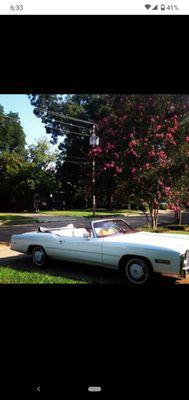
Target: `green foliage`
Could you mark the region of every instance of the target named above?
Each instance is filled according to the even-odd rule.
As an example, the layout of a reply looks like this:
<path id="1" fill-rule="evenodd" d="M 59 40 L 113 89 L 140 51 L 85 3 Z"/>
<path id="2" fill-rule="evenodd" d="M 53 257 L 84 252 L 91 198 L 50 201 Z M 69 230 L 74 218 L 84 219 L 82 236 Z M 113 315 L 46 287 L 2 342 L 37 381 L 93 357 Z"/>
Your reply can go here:
<path id="1" fill-rule="evenodd" d="M 12 152 L 4 151 L 0 154 L 0 176 L 1 180 L 0 191 L 0 206 L 2 210 L 22 208 L 23 209 L 33 209 L 37 211 L 42 201 L 49 197 L 50 193 L 57 188 L 57 182 L 55 174 L 55 167 L 54 162 L 56 159 L 55 153 L 50 150 L 50 147 L 46 140 L 41 140 L 35 145 L 29 146 L 26 157 L 15 151 Z"/>
<path id="2" fill-rule="evenodd" d="M 151 94 L 147 95 L 136 94 L 132 95 L 112 94 L 95 95 L 87 94 L 81 95 L 73 94 L 68 96 L 54 95 L 30 95 L 31 104 L 35 107 L 35 114 L 40 117 L 45 126 L 47 133 L 51 135 L 52 143 L 56 143 L 62 137 L 59 147 L 60 152 L 57 161 L 57 176 L 65 190 L 67 203 L 72 207 L 84 207 L 91 204 L 92 169 L 91 164 L 93 153 L 89 151 L 88 138 L 84 137 L 85 133 L 89 132 L 88 126 L 83 127 L 75 127 L 74 131 L 84 135 L 77 136 L 66 131 L 71 128 L 63 124 L 60 114 L 67 115 L 81 119 L 96 122 L 98 128 L 97 132 L 100 137 L 100 145 L 95 155 L 96 159 L 96 171 L 97 205 L 105 205 L 109 208 L 116 206 L 129 205 L 134 195 L 134 203 L 142 206 L 147 204 L 153 217 L 157 219 L 157 211 L 161 202 L 171 200 L 175 203 L 184 204 L 188 194 L 189 137 L 188 133 L 189 125 L 189 104 L 187 95 L 164 94 L 158 95 Z M 57 112 L 55 116 L 50 112 Z M 167 191 L 172 188 L 172 193 Z M 86 160 L 86 164 L 81 162 Z"/>
<path id="3" fill-rule="evenodd" d="M 68 125 L 63 125 L 61 117 L 57 115 L 52 115 L 51 112 L 54 112 L 89 121 L 98 122 L 100 118 L 109 114 L 110 108 L 109 102 L 107 95 L 91 94 L 75 94 L 66 96 L 54 95 L 30 95 L 31 104 L 35 106 L 34 113 L 41 119 L 45 126 L 47 134 L 51 134 L 51 142 L 55 144 L 62 136 L 62 139 L 59 144 L 59 154 L 57 160 L 57 177 L 65 191 L 65 199 L 69 207 L 88 207 L 91 201 L 91 190 L 92 170 L 89 156 L 89 138 L 84 136 L 66 133 L 67 130 L 90 135 L 89 126 L 81 123 L 74 123 L 82 128 L 75 126 L 72 128 Z M 67 123 L 71 121 L 63 121 Z M 43 109 L 46 111 L 41 111 Z"/>
<path id="4" fill-rule="evenodd" d="M 0 106 L 0 152 L 10 152 L 8 153 L 16 152 L 21 153 L 23 154 L 25 150 L 25 135 L 19 119 L 18 113 L 9 112 L 8 114 L 5 114 L 2 106 Z"/>
<path id="5" fill-rule="evenodd" d="M 48 273 L 44 271 L 39 272 L 34 268 L 30 271 L 31 270 L 27 271 L 25 269 L 21 267 L 13 268 L 10 266 L 6 266 L 0 265 L 0 284 L 81 284 L 85 283 L 81 280 L 70 279 L 63 276 L 53 275 L 55 274 Z"/>
<path id="6" fill-rule="evenodd" d="M 28 147 L 28 154 L 27 156 L 28 162 L 32 163 L 36 168 L 46 170 L 44 169 L 49 168 L 50 164 L 56 161 L 56 153 L 51 151 L 50 148 L 48 141 L 46 139 L 42 139 L 38 141 L 36 145 L 33 144 Z"/>

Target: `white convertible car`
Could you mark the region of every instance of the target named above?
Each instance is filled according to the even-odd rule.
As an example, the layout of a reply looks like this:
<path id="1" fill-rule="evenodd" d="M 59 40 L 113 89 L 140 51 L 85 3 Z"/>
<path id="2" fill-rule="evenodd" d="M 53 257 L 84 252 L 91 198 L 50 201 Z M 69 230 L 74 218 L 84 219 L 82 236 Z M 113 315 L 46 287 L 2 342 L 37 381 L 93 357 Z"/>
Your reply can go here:
<path id="1" fill-rule="evenodd" d="M 48 230 L 44 228 L 38 228 L 37 232 L 33 232 L 15 235 L 11 236 L 11 249 L 22 253 L 31 254 L 35 265 L 42 268 L 50 259 L 63 260 L 101 266 L 119 270 L 124 278 L 130 283 L 134 285 L 143 285 L 148 283 L 155 273 L 172 274 L 172 275 L 185 276 L 189 269 L 189 238 L 184 235 L 151 233 L 147 232 L 138 232 L 129 226 L 124 219 L 113 218 L 92 221 L 89 228 L 75 228 L 72 224 L 60 229 Z"/>

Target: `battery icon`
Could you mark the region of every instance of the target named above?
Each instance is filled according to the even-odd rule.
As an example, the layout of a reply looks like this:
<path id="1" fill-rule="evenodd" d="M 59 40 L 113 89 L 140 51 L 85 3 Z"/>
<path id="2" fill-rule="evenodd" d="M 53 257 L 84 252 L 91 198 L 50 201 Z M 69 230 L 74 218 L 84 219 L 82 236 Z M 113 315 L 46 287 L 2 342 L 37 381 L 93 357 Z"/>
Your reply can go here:
<path id="1" fill-rule="evenodd" d="M 88 389 L 89 392 L 101 392 L 101 390 L 102 390 L 100 386 L 89 386 Z"/>

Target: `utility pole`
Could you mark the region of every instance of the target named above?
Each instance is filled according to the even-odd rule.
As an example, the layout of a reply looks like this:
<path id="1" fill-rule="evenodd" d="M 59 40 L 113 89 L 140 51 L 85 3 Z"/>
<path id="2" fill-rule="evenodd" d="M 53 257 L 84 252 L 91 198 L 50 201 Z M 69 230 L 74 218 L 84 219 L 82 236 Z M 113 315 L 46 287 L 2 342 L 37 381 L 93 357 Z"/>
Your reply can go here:
<path id="1" fill-rule="evenodd" d="M 96 183 L 96 172 L 95 174 L 96 164 L 95 153 L 93 153 L 92 168 L 92 200 L 93 212 L 93 216 L 95 216 L 96 210 L 96 189 L 95 185 Z M 93 125 L 89 142 L 91 146 L 95 149 L 95 147 L 99 145 L 99 137 L 96 136 L 96 127 L 97 126 Z"/>

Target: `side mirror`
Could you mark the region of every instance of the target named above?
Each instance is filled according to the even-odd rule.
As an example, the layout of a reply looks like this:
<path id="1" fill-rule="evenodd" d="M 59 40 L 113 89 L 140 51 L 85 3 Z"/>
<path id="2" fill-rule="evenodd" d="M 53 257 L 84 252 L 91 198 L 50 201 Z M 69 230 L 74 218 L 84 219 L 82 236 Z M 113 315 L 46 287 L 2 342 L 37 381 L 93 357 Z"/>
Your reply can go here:
<path id="1" fill-rule="evenodd" d="M 90 236 L 89 232 L 87 232 L 83 234 L 83 236 L 84 238 L 89 239 L 90 237 Z"/>

